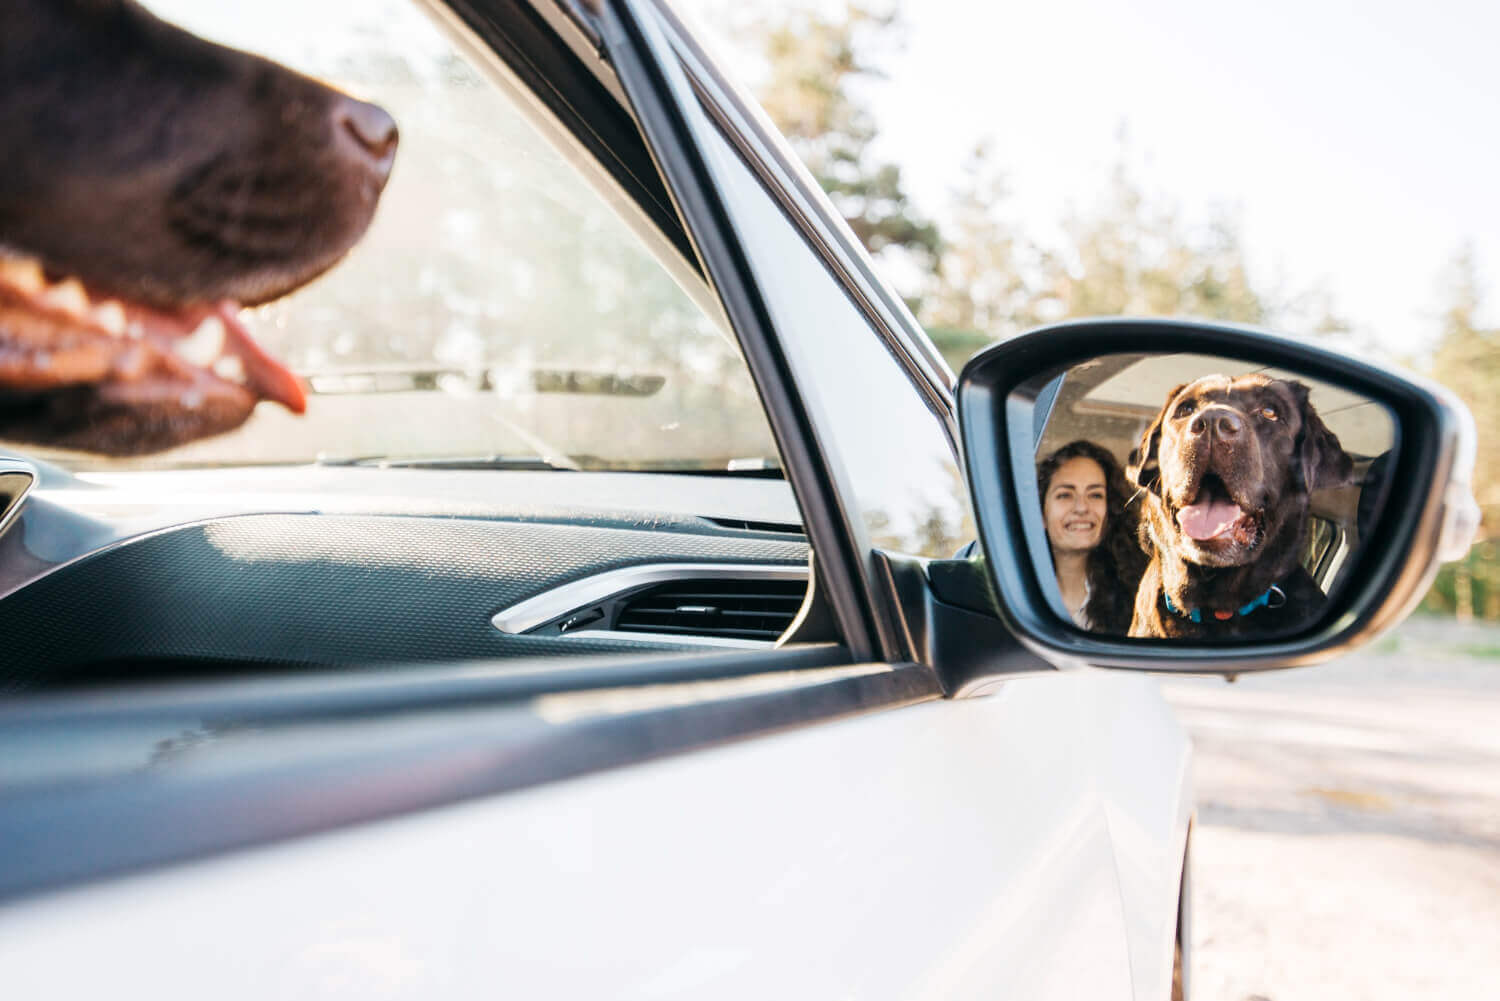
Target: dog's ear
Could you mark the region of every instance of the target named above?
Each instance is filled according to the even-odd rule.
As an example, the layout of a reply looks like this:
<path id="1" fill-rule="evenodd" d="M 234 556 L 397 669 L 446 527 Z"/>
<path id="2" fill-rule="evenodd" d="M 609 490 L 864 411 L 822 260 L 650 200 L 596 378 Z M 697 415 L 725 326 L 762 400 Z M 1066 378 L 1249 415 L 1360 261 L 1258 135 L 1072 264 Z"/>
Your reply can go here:
<path id="1" fill-rule="evenodd" d="M 1172 401 L 1189 383 L 1182 383 L 1168 393 L 1166 402 L 1143 433 L 1138 445 L 1131 451 L 1126 468 L 1126 476 L 1132 485 L 1144 489 L 1155 489 L 1159 494 L 1159 450 L 1162 425 Z"/>
<path id="2" fill-rule="evenodd" d="M 1343 449 L 1337 437 L 1324 423 L 1309 400 L 1309 390 L 1306 385 L 1294 381 L 1288 383 L 1297 399 L 1302 418 L 1302 425 L 1296 445 L 1295 451 L 1303 482 L 1308 491 L 1346 485 L 1351 481 L 1353 473 L 1353 460 Z"/>

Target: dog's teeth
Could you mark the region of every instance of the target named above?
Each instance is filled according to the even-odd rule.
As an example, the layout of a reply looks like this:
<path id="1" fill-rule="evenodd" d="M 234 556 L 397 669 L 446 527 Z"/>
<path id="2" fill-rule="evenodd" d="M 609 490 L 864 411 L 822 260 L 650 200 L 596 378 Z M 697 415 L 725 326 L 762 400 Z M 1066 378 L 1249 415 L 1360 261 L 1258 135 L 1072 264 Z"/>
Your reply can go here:
<path id="1" fill-rule="evenodd" d="M 47 288 L 38 295 L 37 301 L 46 308 L 64 313 L 76 319 L 83 320 L 88 318 L 90 303 L 86 292 L 78 280 L 70 278 Z"/>
<path id="2" fill-rule="evenodd" d="M 0 257 L 0 281 L 27 295 L 34 295 L 42 290 L 46 284 L 41 264 L 33 258 Z"/>
<path id="3" fill-rule="evenodd" d="M 118 301 L 108 300 L 94 307 L 91 314 L 91 318 L 96 325 L 110 334 L 117 337 L 124 335 L 127 327 L 125 309 Z"/>
<path id="4" fill-rule="evenodd" d="M 201 367 L 211 366 L 221 353 L 225 335 L 223 324 L 217 317 L 207 317 L 198 326 L 192 334 L 173 342 L 172 350 L 180 357 L 192 364 Z"/>
<path id="5" fill-rule="evenodd" d="M 213 363 L 212 369 L 218 377 L 237 383 L 244 384 L 246 376 L 242 360 L 237 355 L 225 355 Z"/>

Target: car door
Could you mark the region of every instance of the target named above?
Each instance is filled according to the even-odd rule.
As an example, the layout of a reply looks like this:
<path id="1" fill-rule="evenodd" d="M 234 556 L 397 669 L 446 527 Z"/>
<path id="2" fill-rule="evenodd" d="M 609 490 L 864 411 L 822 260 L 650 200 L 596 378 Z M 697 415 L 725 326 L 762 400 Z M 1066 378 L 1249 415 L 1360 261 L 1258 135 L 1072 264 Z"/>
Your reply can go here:
<path id="1" fill-rule="evenodd" d="M 747 299 L 757 292 L 776 343 L 769 350 L 788 371 L 823 452 L 819 466 L 835 482 L 844 538 L 851 539 L 859 572 L 850 573 L 893 634 L 879 637 L 885 657 L 938 664 L 950 694 L 963 691 L 964 635 L 974 622 L 941 621 L 943 611 L 909 609 L 901 569 L 909 556 L 940 560 L 970 533 L 969 501 L 950 440 L 951 406 L 941 366 L 904 308 L 859 281 L 871 271 L 819 192 L 747 102 L 738 99 L 672 19 L 653 22 L 643 5 L 621 4 L 623 10 L 638 5 L 636 47 L 656 50 L 657 88 L 630 90 L 646 133 L 657 138 L 657 154 L 683 205 L 696 205 L 704 222 L 718 210 L 722 223 L 698 243 L 721 290 L 740 278 Z M 1061 785 L 1064 801 L 1100 793 L 1098 842 L 1077 848 L 1070 861 L 1081 868 L 1038 894 L 1054 902 L 1074 891 L 1104 899 L 1116 890 L 1115 861 L 1130 886 L 1123 899 L 1128 915 L 1112 914 L 1091 928 L 1083 921 L 1061 940 L 1063 949 L 1107 957 L 1110 944 L 1129 943 L 1143 994 L 1165 993 L 1174 891 L 1186 825 L 1185 758 L 1181 733 L 1136 682 L 1103 696 L 1114 680 L 1089 679 L 1082 697 L 1055 677 L 1005 681 L 987 709 L 995 718 L 968 742 L 954 734 L 953 754 L 981 774 L 995 757 L 994 741 L 1026 733 L 1034 722 L 1076 716 L 1081 701 L 1099 697 L 1131 703 L 1114 720 L 1118 729 L 1092 753 L 1076 754 L 1078 735 L 1055 742 L 1037 732 L 1037 766 Z M 1018 775 L 986 776 L 998 801 L 1014 806 L 1037 801 Z M 975 637 L 978 659 L 998 660 L 1012 652 L 1006 638 L 995 637 L 988 648 Z M 1163 767 L 1177 773 L 1140 801 L 1140 777 Z M 998 885 L 1040 868 L 1037 855 L 997 873 Z M 1038 826 L 1035 849 L 1064 837 L 1056 819 Z M 1111 859 L 1106 817 L 1113 817 L 1119 859 Z M 672 107 L 641 107 L 661 92 L 672 95 Z M 736 319 L 743 339 L 754 322 L 748 310 Z M 617 61 L 629 91 L 633 69 L 624 56 Z M 1079 915 L 1090 910 L 1077 901 L 1061 911 Z M 1088 992 L 1107 995 L 1107 975 Z M 809 280 L 821 272 L 842 279 L 829 283 Z M 719 239 L 734 246 L 714 261 Z M 1106 776 L 1092 770 L 1105 759 L 1112 761 Z M 1147 749 L 1147 759 L 1134 759 L 1126 749 Z M 947 829 L 951 821 L 934 821 L 934 832 Z M 629 35 L 627 12 L 618 30 Z"/>
<path id="2" fill-rule="evenodd" d="M 1148 682 L 1030 664 L 983 616 L 930 598 L 924 560 L 948 556 L 971 532 L 943 372 L 818 201 L 764 148 L 743 107 L 712 93 L 707 69 L 674 23 L 649 4 L 621 3 L 549 27 L 601 45 L 750 363 L 802 510 L 839 643 L 689 660 L 646 658 L 538 669 L 429 669 L 10 704 L 1 733 L 27 767 L 0 816 L 7 852 L 0 961 L 20 993 L 62 996 L 147 984 L 157 996 L 602 994 L 627 998 L 766 995 L 1100 997 L 1165 996 L 1185 817 L 1186 744 Z M 502 49 L 495 19 L 541 17 L 523 5 L 460 3 L 447 12 L 477 44 Z M 1006 657 L 1022 668 L 978 698 L 952 699 L 963 659 Z M 223 741 L 219 754 L 174 756 L 193 742 Z M 160 767 L 127 773 L 117 763 L 137 755 Z"/>

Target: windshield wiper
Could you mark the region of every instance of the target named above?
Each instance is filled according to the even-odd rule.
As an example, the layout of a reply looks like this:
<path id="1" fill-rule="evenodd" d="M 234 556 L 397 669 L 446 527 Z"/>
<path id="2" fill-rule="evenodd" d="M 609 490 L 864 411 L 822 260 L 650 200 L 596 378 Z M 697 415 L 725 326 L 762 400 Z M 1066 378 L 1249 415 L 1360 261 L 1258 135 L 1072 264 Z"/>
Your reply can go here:
<path id="1" fill-rule="evenodd" d="M 658 474 L 757 479 L 786 479 L 782 468 L 773 466 L 728 468 L 703 466 L 691 467 L 661 466 L 626 471 Z"/>
<path id="2" fill-rule="evenodd" d="M 434 469 L 438 470 L 579 471 L 638 473 L 745 478 L 785 479 L 784 471 L 771 459 L 735 460 L 724 466 L 673 464 L 651 464 L 629 465 L 604 461 L 592 456 L 548 459 L 538 455 L 491 455 L 473 456 L 430 456 L 396 457 L 379 455 L 344 457 L 319 457 L 316 465 L 334 467 Z"/>
<path id="3" fill-rule="evenodd" d="M 548 460 L 540 456 L 483 455 L 479 456 L 392 457 L 380 456 L 319 458 L 316 464 L 326 466 L 455 470 L 532 470 L 573 471 L 576 467 Z"/>

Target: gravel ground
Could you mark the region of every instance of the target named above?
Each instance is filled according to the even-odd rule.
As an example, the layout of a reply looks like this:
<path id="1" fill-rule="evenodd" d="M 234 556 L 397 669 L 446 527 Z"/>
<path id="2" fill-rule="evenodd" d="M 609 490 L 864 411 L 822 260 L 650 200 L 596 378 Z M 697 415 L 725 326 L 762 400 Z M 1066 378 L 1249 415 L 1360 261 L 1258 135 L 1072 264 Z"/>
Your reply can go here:
<path id="1" fill-rule="evenodd" d="M 1197 1001 L 1378 1001 L 1419 998 L 1449 1001 L 1500 1001 L 1500 630 L 1417 619 L 1362 653 L 1320 667 L 1241 678 L 1233 685 L 1214 679 L 1172 681 L 1163 687 L 1194 738 L 1198 813 L 1194 844 L 1192 996 Z"/>

